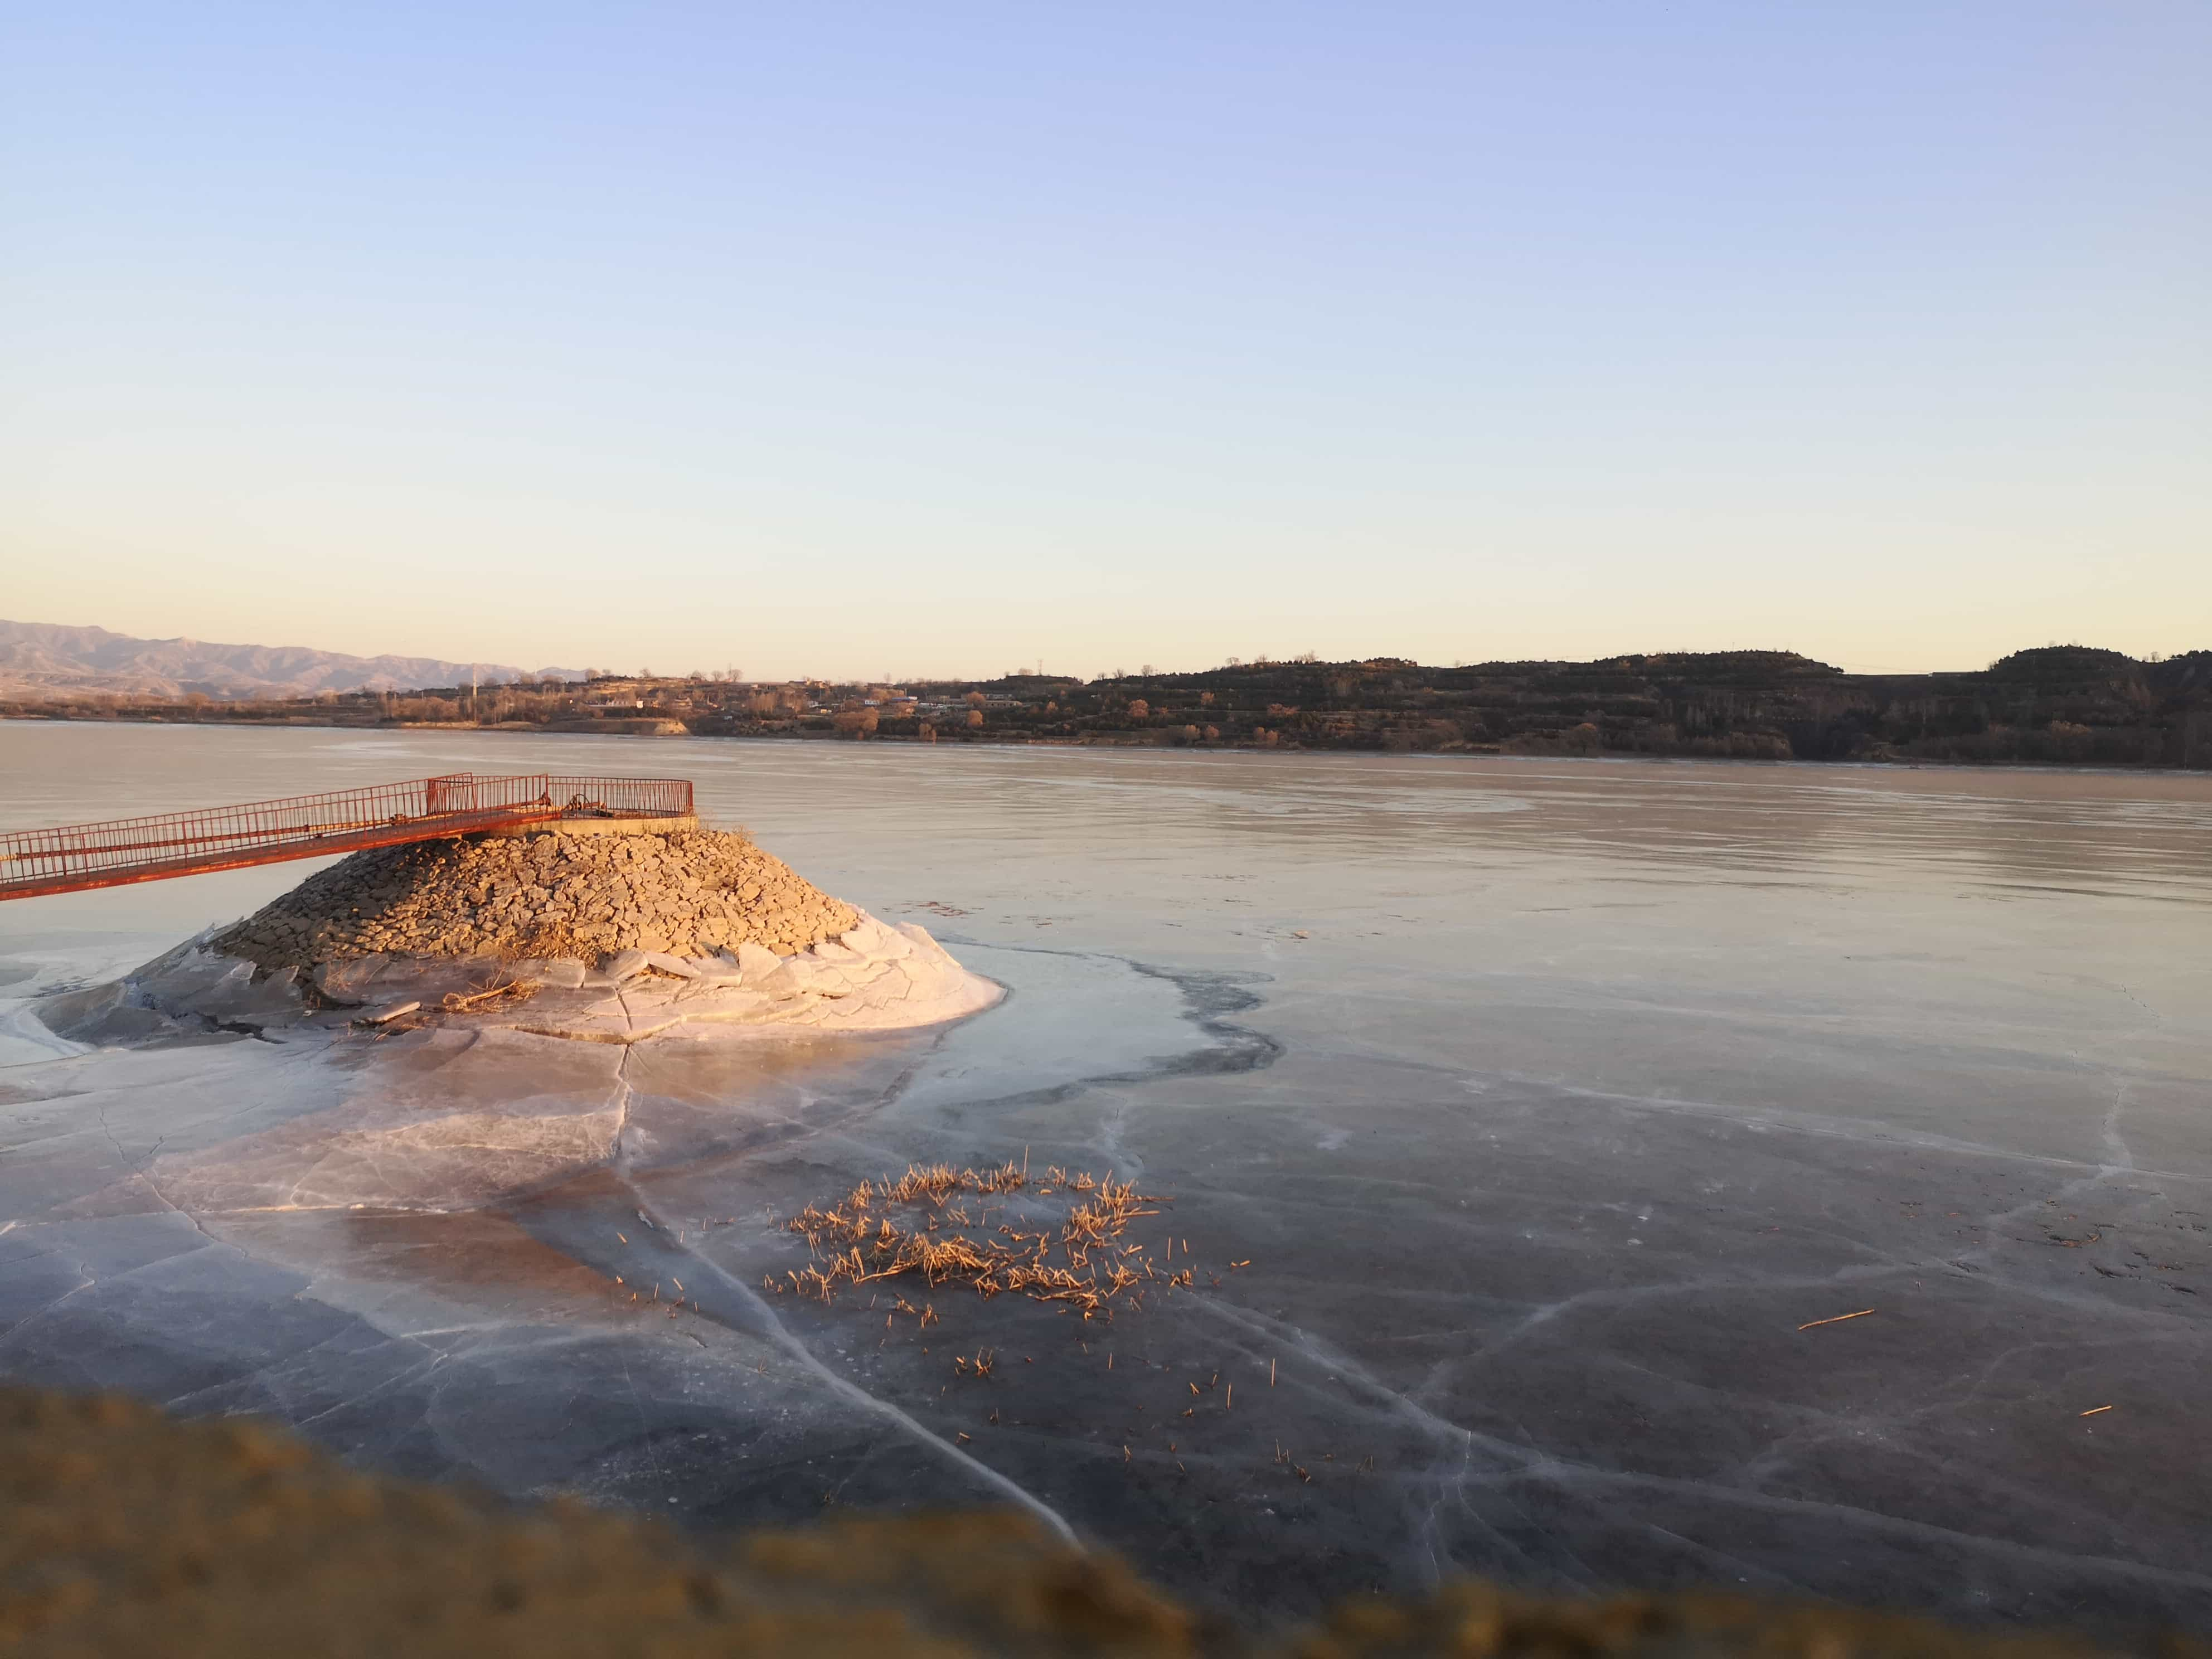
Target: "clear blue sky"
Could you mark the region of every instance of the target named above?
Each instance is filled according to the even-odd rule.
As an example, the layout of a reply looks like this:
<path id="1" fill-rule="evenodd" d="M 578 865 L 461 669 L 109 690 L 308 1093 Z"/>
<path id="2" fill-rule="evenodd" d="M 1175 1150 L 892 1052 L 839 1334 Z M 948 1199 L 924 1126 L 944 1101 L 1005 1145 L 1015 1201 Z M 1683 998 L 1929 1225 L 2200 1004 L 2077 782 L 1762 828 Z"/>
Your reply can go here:
<path id="1" fill-rule="evenodd" d="M 2142 653 L 2212 645 L 2212 15 L 2203 0 L 1294 5 L 142 5 L 0 9 L 0 616 L 145 633 L 548 664 L 865 674 L 1206 665 L 1231 654 L 1413 655 L 1431 661 L 1742 646 L 1790 647 L 1857 668 L 1973 666 L 2012 647 L 2073 638 Z"/>

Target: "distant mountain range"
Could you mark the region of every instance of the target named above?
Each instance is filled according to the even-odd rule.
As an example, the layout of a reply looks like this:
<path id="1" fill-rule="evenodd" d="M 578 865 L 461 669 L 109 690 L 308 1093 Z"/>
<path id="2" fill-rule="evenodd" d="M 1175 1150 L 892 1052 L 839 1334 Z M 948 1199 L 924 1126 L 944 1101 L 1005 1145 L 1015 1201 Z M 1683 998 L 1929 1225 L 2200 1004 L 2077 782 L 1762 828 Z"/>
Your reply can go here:
<path id="1" fill-rule="evenodd" d="M 0 621 L 0 695 L 64 691 L 100 691 L 179 696 L 198 693 L 222 700 L 310 696 L 324 691 L 402 690 L 469 684 L 472 670 L 483 681 L 513 681 L 526 671 L 504 664 L 472 664 L 391 655 L 363 657 L 301 647 L 211 643 L 184 638 L 149 641 L 100 629 Z M 538 671 L 538 677 L 582 680 L 583 670 L 551 668 Z"/>

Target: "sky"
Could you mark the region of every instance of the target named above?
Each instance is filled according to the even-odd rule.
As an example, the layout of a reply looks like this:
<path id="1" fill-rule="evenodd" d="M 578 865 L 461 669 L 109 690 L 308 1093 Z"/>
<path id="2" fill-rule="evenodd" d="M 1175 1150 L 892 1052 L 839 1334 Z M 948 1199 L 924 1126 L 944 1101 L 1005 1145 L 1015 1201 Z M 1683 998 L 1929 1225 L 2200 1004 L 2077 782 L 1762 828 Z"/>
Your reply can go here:
<path id="1" fill-rule="evenodd" d="M 1198 668 L 1258 654 L 1462 661 L 1749 647 L 1794 649 L 1858 671 L 1976 667 L 2018 647 L 2074 641 L 2144 654 L 2212 647 L 2212 9 L 2196 0 L 1352 3 L 885 4 L 115 4 L 0 6 L 0 616 L 140 634 L 553 665 L 840 677 Z"/>

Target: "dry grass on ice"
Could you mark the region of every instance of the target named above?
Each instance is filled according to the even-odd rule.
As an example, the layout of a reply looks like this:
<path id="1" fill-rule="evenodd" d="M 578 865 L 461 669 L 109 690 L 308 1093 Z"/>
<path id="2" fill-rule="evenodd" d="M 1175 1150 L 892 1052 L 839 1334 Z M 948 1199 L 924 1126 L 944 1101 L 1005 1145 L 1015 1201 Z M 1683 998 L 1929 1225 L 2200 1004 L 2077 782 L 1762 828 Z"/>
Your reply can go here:
<path id="1" fill-rule="evenodd" d="M 1133 1222 L 1158 1213 L 1158 1197 L 1138 1194 L 1132 1184 L 1052 1166 L 1039 1178 L 1011 1163 L 994 1169 L 910 1166 L 898 1181 L 863 1182 L 828 1209 L 811 1205 L 784 1224 L 809 1242 L 816 1264 L 763 1282 L 773 1293 L 799 1293 L 831 1303 L 840 1288 L 915 1275 L 932 1289 L 951 1283 L 968 1284 L 986 1297 L 1006 1292 L 1066 1304 L 1088 1319 L 1108 1310 L 1116 1297 L 1138 1308 L 1148 1288 L 1190 1287 L 1193 1271 L 1162 1272 L 1143 1244 L 1122 1242 Z M 1042 1216 L 1039 1200 L 1067 1198 L 1065 1217 Z"/>

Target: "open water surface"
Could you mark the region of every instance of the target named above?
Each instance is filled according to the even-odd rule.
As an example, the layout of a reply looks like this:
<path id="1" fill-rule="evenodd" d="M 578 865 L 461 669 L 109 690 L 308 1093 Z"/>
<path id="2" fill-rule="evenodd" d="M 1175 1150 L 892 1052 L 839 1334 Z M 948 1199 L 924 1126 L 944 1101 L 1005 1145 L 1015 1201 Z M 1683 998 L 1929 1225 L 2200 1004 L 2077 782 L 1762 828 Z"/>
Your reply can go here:
<path id="1" fill-rule="evenodd" d="M 953 748 L 0 723 L 0 825 L 88 820 L 463 769 L 690 775 L 709 818 L 744 826 L 812 880 L 891 921 L 918 920 L 1012 994 L 951 1031 L 736 1049 L 219 1039 L 186 1048 L 76 1052 L 42 1036 L 38 997 L 111 975 L 295 884 L 307 863 L 0 906 L 0 1373 L 46 1385 L 125 1387 L 190 1413 L 270 1413 L 364 1466 L 633 1505 L 706 1527 L 806 1518 L 825 1507 L 1019 1503 L 1248 1621 L 1289 1620 L 1338 1595 L 1471 1571 L 1542 1589 L 1699 1584 L 1814 1593 L 1975 1617 L 2212 1623 L 2212 778 L 2105 774 Z M 777 1218 L 907 1162 L 1024 1158 L 1121 1176 L 1173 1200 L 1150 1229 L 1197 1268 L 1195 1288 L 1088 1325 L 1035 1303 L 939 1292 L 930 1327 L 760 1291 L 807 1255 Z M 437 1200 L 464 1144 L 368 1157 L 346 1138 L 366 1111 L 621 1111 L 619 1158 L 481 1204 Z M 625 1285 L 681 1279 L 697 1310 L 631 1310 Z M 952 1359 L 995 1350 L 981 1382 Z"/>

